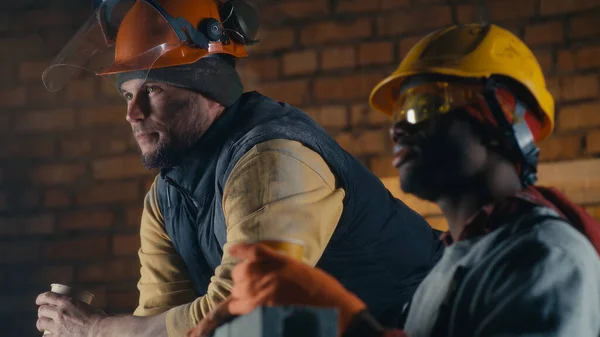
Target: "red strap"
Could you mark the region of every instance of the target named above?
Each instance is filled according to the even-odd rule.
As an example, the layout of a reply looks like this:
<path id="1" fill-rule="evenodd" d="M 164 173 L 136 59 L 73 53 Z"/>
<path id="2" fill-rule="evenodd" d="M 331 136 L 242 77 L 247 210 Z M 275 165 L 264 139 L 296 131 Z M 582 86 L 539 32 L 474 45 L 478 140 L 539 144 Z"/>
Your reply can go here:
<path id="1" fill-rule="evenodd" d="M 590 215 L 581 207 L 572 202 L 561 192 L 554 188 L 536 186 L 532 188 L 538 192 L 548 201 L 561 213 L 565 216 L 568 221 L 578 230 L 587 237 L 600 256 L 600 223 Z"/>

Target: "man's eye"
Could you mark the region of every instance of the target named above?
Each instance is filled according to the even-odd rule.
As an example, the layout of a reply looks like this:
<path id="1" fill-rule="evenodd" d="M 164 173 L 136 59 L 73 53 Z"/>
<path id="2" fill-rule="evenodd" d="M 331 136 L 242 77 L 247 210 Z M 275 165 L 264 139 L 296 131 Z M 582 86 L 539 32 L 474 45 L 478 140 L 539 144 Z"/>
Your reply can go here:
<path id="1" fill-rule="evenodd" d="M 123 94 L 123 95 L 126 100 L 131 100 L 133 97 L 134 96 L 130 93 L 127 93 Z"/>
<path id="2" fill-rule="evenodd" d="M 160 90 L 161 89 L 155 86 L 149 86 L 147 87 L 147 91 L 148 93 L 159 92 Z"/>

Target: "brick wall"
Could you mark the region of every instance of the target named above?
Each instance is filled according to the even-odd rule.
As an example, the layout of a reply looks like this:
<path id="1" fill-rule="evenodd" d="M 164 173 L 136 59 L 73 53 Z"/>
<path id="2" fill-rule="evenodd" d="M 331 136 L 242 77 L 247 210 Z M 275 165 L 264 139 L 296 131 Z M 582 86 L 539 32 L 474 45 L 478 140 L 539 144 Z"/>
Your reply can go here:
<path id="1" fill-rule="evenodd" d="M 35 295 L 47 289 L 51 282 L 64 282 L 83 286 L 96 294 L 95 304 L 112 313 L 130 312 L 136 304 L 135 283 L 139 273 L 136 252 L 139 245 L 138 230 L 142 198 L 154 174 L 143 169 L 124 119 L 124 104 L 107 81 L 89 76 L 80 78 L 59 93 L 47 93 L 40 80 L 40 73 L 82 22 L 89 16 L 89 0 L 22 0 L 0 3 L 0 168 L 0 328 L 3 336 L 39 336 L 35 329 Z M 263 1 L 259 3 L 262 9 L 262 43 L 250 49 L 252 57 L 239 66 L 249 89 L 254 89 L 303 108 L 325 127 L 347 150 L 360 158 L 398 195 L 396 172 L 390 165 L 386 118 L 369 110 L 367 98 L 372 86 L 393 69 L 411 46 L 429 30 L 451 23 L 471 21 L 474 13 L 472 1 L 410 0 L 321 0 Z M 559 99 L 557 129 L 553 137 L 543 144 L 543 181 L 558 185 L 600 218 L 600 181 L 596 178 L 600 163 L 592 158 L 600 154 L 600 0 L 495 0 L 487 2 L 491 19 L 519 34 L 533 47 L 548 77 L 551 91 Z M 437 209 L 406 196 L 407 203 L 427 215 L 434 226 L 444 226 Z"/>

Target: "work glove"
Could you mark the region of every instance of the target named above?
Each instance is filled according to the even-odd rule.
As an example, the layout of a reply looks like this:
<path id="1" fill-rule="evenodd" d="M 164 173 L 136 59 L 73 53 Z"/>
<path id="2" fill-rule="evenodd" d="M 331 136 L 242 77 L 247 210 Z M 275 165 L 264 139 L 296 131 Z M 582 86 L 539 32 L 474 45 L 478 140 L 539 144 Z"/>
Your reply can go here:
<path id="1" fill-rule="evenodd" d="M 339 310 L 339 329 L 340 335 L 346 330 L 354 315 L 364 310 L 366 306 L 358 297 L 346 289 L 334 278 L 320 269 L 311 267 L 261 244 L 240 244 L 230 248 L 230 254 L 240 260 L 232 272 L 233 286 L 228 306 L 229 313 L 236 315 L 241 315 L 249 313 L 259 306 L 293 305 L 304 306 L 331 307 Z"/>

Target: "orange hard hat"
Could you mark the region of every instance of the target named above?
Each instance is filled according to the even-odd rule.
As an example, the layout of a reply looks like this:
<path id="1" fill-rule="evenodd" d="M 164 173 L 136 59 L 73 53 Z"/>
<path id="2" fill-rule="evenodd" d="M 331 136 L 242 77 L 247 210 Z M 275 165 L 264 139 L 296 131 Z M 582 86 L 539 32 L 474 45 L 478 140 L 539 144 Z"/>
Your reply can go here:
<path id="1" fill-rule="evenodd" d="M 199 30 L 206 29 L 208 34 L 217 33 L 213 36 L 217 41 L 207 40 L 206 49 L 201 46 L 194 45 L 194 40 L 189 43 L 183 43 L 167 20 L 153 7 L 144 1 L 137 1 L 127 13 L 120 24 L 116 38 L 114 63 L 99 73 L 100 75 L 139 70 L 174 66 L 194 63 L 206 55 L 218 53 L 228 54 L 238 58 L 247 56 L 244 45 L 230 40 L 220 41 L 224 32 L 221 27 L 221 20 L 217 3 L 213 0 L 158 0 L 157 2 L 168 15 L 179 20 L 183 19 Z"/>
<path id="2" fill-rule="evenodd" d="M 208 55 L 215 54 L 226 54 L 238 58 L 247 56 L 245 46 L 257 42 L 253 39 L 258 29 L 258 16 L 256 10 L 244 0 L 231 0 L 224 2 L 213 0 L 104 0 L 98 4 L 94 14 L 63 49 L 42 77 L 48 89 L 53 91 L 62 88 L 76 71 L 82 69 L 91 71 L 98 75 L 107 75 L 189 64 L 193 63 Z"/>

